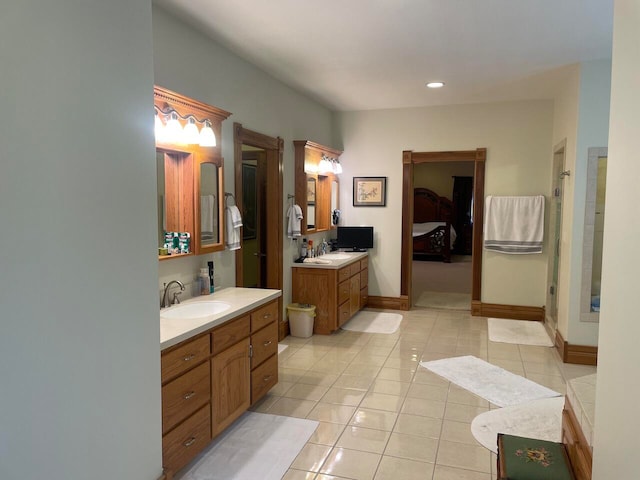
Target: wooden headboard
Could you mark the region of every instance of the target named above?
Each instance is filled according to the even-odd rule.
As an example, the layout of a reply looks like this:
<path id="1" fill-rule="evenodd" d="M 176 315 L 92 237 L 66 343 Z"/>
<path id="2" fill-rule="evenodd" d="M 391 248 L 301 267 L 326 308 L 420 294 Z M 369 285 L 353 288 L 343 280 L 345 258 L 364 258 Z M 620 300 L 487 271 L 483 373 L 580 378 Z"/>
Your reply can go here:
<path id="1" fill-rule="evenodd" d="M 418 223 L 433 222 L 437 221 L 442 222 L 452 222 L 453 216 L 453 202 L 446 198 L 439 196 L 434 192 L 425 188 L 414 188 L 414 216 L 413 223 Z"/>

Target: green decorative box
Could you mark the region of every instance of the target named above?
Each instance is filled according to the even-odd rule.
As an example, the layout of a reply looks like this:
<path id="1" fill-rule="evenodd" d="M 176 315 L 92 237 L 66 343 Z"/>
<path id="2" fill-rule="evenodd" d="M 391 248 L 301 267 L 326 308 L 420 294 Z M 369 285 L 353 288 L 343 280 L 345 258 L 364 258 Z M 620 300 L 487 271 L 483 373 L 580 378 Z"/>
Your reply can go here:
<path id="1" fill-rule="evenodd" d="M 540 440 L 504 434 L 498 434 L 498 480 L 575 480 L 566 451 L 565 446 L 561 443 Z"/>

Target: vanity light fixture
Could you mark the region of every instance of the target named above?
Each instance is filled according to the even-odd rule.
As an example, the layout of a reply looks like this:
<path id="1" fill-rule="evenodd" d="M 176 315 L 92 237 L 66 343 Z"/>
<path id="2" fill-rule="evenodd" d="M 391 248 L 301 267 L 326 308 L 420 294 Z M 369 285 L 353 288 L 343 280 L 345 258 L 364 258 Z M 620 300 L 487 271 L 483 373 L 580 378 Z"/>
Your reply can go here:
<path id="1" fill-rule="evenodd" d="M 337 158 L 334 163 L 334 173 L 337 174 L 341 174 L 343 171 L 340 161 Z"/>
<path id="2" fill-rule="evenodd" d="M 332 159 L 323 154 L 320 162 L 318 166 L 318 173 L 322 175 L 323 174 L 332 173 L 333 171 L 333 166 Z"/>
<path id="3" fill-rule="evenodd" d="M 209 119 L 199 120 L 194 115 L 189 115 L 184 117 L 174 110 L 163 111 L 156 107 L 154 126 L 156 141 L 161 143 L 182 144 L 198 144 L 203 147 L 215 147 L 217 143 L 215 134 L 213 130 Z M 188 121 L 184 127 L 181 126 L 180 119 Z M 198 123 L 205 125 L 200 131 L 198 128 Z M 166 124 L 163 124 L 163 118 L 166 118 Z"/>
<path id="4" fill-rule="evenodd" d="M 429 82 L 425 85 L 429 88 L 434 88 L 432 89 L 444 87 L 443 86 L 446 84 L 444 82 L 436 81 L 432 82 Z"/>

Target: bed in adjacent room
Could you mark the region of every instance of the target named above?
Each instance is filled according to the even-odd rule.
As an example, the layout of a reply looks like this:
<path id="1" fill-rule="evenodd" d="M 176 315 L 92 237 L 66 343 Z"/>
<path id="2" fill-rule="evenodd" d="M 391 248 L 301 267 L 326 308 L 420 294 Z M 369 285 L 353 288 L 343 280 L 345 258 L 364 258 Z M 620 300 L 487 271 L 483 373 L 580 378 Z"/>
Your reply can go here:
<path id="1" fill-rule="evenodd" d="M 456 233 L 452 225 L 454 214 L 453 204 L 449 199 L 440 196 L 431 190 L 424 188 L 414 188 L 413 246 L 414 258 L 441 257 L 444 262 L 449 263 L 451 259 L 451 253 L 456 237 Z"/>

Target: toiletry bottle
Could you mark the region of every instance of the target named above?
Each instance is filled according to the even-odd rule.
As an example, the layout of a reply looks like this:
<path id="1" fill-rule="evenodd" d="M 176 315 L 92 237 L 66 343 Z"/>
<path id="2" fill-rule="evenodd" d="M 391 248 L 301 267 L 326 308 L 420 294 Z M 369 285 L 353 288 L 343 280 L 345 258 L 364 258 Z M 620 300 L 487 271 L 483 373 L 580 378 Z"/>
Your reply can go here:
<path id="1" fill-rule="evenodd" d="M 307 256 L 307 239 L 305 238 L 303 238 L 303 242 L 302 243 L 300 257 L 302 258 L 306 258 Z"/>
<path id="2" fill-rule="evenodd" d="M 308 243 L 307 253 L 310 258 L 314 257 L 313 242 L 312 240 L 309 240 Z"/>
<path id="3" fill-rule="evenodd" d="M 200 295 L 208 295 L 209 293 L 209 280 L 208 269 L 206 268 L 201 268 L 200 270 L 200 274 L 198 279 L 200 287 Z"/>
<path id="4" fill-rule="evenodd" d="M 208 261 L 208 265 L 209 285 L 209 293 L 214 293 L 214 262 L 212 261 Z"/>

